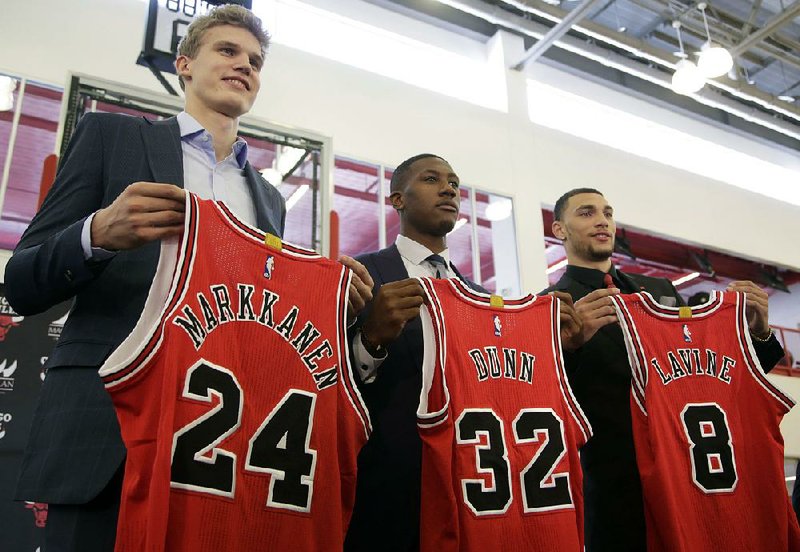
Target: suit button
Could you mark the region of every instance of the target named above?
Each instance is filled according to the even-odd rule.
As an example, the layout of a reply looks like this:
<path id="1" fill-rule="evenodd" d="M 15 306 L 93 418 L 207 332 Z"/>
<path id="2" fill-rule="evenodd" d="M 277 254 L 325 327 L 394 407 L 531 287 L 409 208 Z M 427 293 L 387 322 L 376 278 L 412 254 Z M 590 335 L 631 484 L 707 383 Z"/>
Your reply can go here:
<path id="1" fill-rule="evenodd" d="M 73 280 L 73 274 L 71 270 L 72 269 L 67 269 L 64 274 L 65 279 L 69 282 L 72 282 Z"/>

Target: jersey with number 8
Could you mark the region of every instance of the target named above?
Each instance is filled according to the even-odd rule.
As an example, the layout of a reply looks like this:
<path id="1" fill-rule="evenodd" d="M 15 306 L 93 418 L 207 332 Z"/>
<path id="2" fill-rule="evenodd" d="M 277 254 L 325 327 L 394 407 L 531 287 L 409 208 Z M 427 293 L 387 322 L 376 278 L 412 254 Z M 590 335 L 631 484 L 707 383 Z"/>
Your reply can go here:
<path id="1" fill-rule="evenodd" d="M 423 386 L 417 417 L 423 448 L 421 524 L 421 551 L 428 552 L 503 550 L 509 552 L 519 551 L 578 552 L 583 549 L 582 475 L 577 451 L 591 435 L 591 428 L 569 389 L 561 357 L 558 302 L 549 296 L 506 300 L 503 307 L 493 306 L 491 297 L 473 292 L 457 280 L 420 279 L 428 299 L 422 317 L 424 335 Z"/>
<path id="2" fill-rule="evenodd" d="M 636 454 L 643 487 L 649 551 L 800 550 L 800 530 L 788 499 L 784 481 L 783 442 L 778 423 L 795 402 L 767 379 L 752 348 L 745 313 L 745 296 L 740 293 L 714 293 L 708 303 L 691 308 L 662 307 L 647 293 L 613 297 L 633 368 L 631 403 Z"/>
<path id="3" fill-rule="evenodd" d="M 238 220 L 224 204 L 200 200 L 187 192 L 185 232 L 180 243 L 162 243 L 161 258 L 142 317 L 133 332 L 103 366 L 100 373 L 114 403 L 128 452 L 116 544 L 116 551 L 194 550 L 235 552 L 266 549 L 308 551 L 341 547 L 353 504 L 357 454 L 369 432 L 369 417 L 355 386 L 348 364 L 345 321 L 350 271 L 339 264 L 261 233 Z"/>

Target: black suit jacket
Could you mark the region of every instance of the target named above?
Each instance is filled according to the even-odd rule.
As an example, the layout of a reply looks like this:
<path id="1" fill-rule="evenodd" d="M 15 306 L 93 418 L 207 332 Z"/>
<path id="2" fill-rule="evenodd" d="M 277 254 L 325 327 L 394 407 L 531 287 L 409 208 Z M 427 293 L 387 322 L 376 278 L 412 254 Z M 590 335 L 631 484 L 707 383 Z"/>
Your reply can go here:
<path id="1" fill-rule="evenodd" d="M 631 370 L 621 329 L 616 323 L 603 328 L 587 343 L 574 353 L 564 352 L 565 364 L 572 389 L 592 425 L 594 434 L 581 451 L 581 460 L 584 473 L 586 551 L 644 551 L 646 547 L 644 510 L 641 487 L 634 449 L 630 403 Z M 658 302 L 684 305 L 683 300 L 669 280 L 614 271 L 617 285 L 624 294 L 647 290 Z M 557 283 L 542 293 L 555 290 L 568 292 L 575 301 L 593 291 L 604 287 L 601 272 L 568 266 L 567 271 Z M 754 343 L 759 359 L 766 370 L 771 369 L 784 354 L 780 345 L 774 338 L 766 343 Z"/>
<path id="2" fill-rule="evenodd" d="M 409 321 L 398 338 L 387 347 L 388 356 L 378 369 L 374 382 L 359 386 L 369 410 L 374 430 L 358 458 L 358 480 L 355 507 L 345 543 L 345 551 L 406 551 L 419 549 L 420 486 L 421 482 L 421 441 L 417 431 L 416 415 L 421 389 L 421 370 L 423 354 L 422 326 L 419 317 Z M 373 297 L 382 284 L 409 278 L 396 246 L 392 245 L 386 249 L 356 257 L 366 267 L 374 281 Z M 364 322 L 372 306 L 368 304 L 349 333 L 352 338 Z M 485 292 L 480 286 L 463 278 L 452 263 L 451 268 L 461 280 L 475 290 Z"/>
<path id="3" fill-rule="evenodd" d="M 96 370 L 133 328 L 143 307 L 159 256 L 158 241 L 130 251 L 123 251 L 101 263 L 86 262 L 79 239 L 84 222 L 91 213 L 109 205 L 129 184 L 139 181 L 169 183 L 183 187 L 183 159 L 179 128 L 176 118 L 156 122 L 118 114 L 86 114 L 81 120 L 63 158 L 53 186 L 41 208 L 27 228 L 6 267 L 5 278 L 7 300 L 20 315 L 36 314 L 62 301 L 74 298 L 74 304 L 60 338 L 46 364 L 48 369 L 34 417 L 17 490 L 17 498 L 52 503 L 85 503 L 102 491 L 126 455 L 112 405 Z M 256 210 L 258 226 L 264 230 L 281 235 L 286 211 L 281 195 L 248 164 L 244 170 Z"/>

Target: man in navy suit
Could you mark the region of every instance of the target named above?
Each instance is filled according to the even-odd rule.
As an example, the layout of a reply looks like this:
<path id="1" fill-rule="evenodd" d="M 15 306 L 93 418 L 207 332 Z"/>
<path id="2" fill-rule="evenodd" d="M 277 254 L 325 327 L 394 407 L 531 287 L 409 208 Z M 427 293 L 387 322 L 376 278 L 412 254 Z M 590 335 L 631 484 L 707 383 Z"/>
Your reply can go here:
<path id="1" fill-rule="evenodd" d="M 644 507 L 633 441 L 630 401 L 631 373 L 624 341 L 609 295 L 647 291 L 658 301 L 668 306 L 683 305 L 683 300 L 669 280 L 619 271 L 611 264 L 616 227 L 612 207 L 599 191 L 589 188 L 578 188 L 565 193 L 555 204 L 553 234 L 563 241 L 569 263 L 563 278 L 544 292 L 559 291 L 569 293 L 576 302 L 575 308 L 583 322 L 583 346 L 573 351 L 565 350 L 565 365 L 572 389 L 593 427 L 594 435 L 580 452 L 584 476 L 586 550 L 590 552 L 610 551 L 619 552 L 645 551 L 646 547 Z M 768 327 L 768 295 L 751 282 L 739 281 L 730 284 L 729 289 L 746 292 L 749 324 L 756 352 L 765 369 L 770 370 L 783 355 L 783 350 Z"/>
<path id="2" fill-rule="evenodd" d="M 449 259 L 446 238 L 458 219 L 460 201 L 458 176 L 445 160 L 433 154 L 420 154 L 401 163 L 394 171 L 390 187 L 392 204 L 400 216 L 400 234 L 393 245 L 385 249 L 355 257 L 366 266 L 374 282 L 373 293 L 374 299 L 362 312 L 350 333 L 355 367 L 362 382 L 361 391 L 369 409 L 374 431 L 359 457 L 356 502 L 345 545 L 347 551 L 402 551 L 419 549 L 421 445 L 416 426 L 416 412 L 421 386 L 421 370 L 423 347 L 421 322 L 418 317 L 423 300 L 423 289 L 414 277 L 457 277 L 476 290 L 486 290 L 463 278 Z"/>
<path id="3" fill-rule="evenodd" d="M 125 453 L 112 403 L 97 374 L 98 367 L 134 326 L 146 298 L 159 255 L 159 240 L 183 233 L 184 188 L 204 198 L 223 200 L 245 221 L 280 237 L 284 229 L 285 205 L 281 195 L 247 162 L 247 144 L 237 136 L 239 117 L 250 110 L 260 89 L 260 73 L 269 39 L 258 18 L 241 6 L 227 5 L 193 21 L 180 47 L 175 66 L 186 98 L 185 111 L 173 118 L 156 122 L 115 114 L 87 114 L 82 118 L 69 145 L 50 193 L 21 239 L 5 271 L 7 299 L 19 314 L 38 313 L 64 300 L 74 299 L 74 306 L 47 364 L 48 370 L 37 407 L 17 489 L 17 499 L 50 503 L 45 540 L 47 552 L 113 550 Z M 351 292 L 351 310 L 359 308 L 369 296 L 369 288 L 355 278 L 355 293 Z M 357 270 L 351 259 L 343 260 Z"/>
<path id="4" fill-rule="evenodd" d="M 374 431 L 359 456 L 356 502 L 345 544 L 346 551 L 411 551 L 419 549 L 420 486 L 421 482 L 421 441 L 417 432 L 416 414 L 421 388 L 421 370 L 423 350 L 422 327 L 418 316 L 423 302 L 423 290 L 415 277 L 457 277 L 477 291 L 486 292 L 482 287 L 464 278 L 450 261 L 446 238 L 458 219 L 460 203 L 459 178 L 448 162 L 434 154 L 419 154 L 401 163 L 393 173 L 390 198 L 400 217 L 400 233 L 394 245 L 382 250 L 356 257 L 366 267 L 374 282 L 373 299 L 362 312 L 350 333 L 355 368 L 362 382 L 361 391 L 369 409 Z M 580 333 L 580 326 L 568 295 L 560 293 L 559 297 L 567 302 L 562 305 L 562 336 L 568 340 Z"/>

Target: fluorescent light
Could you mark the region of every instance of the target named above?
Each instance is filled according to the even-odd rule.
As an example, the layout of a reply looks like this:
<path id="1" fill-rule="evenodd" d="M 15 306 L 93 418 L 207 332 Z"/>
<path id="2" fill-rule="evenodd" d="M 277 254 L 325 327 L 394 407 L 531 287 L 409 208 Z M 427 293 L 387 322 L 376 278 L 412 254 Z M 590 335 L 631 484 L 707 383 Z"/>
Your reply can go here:
<path id="1" fill-rule="evenodd" d="M 568 260 L 567 259 L 563 259 L 563 260 L 556 263 L 546 269 L 546 274 L 551 274 L 566 266 L 568 264 Z"/>
<path id="2" fill-rule="evenodd" d="M 795 481 L 796 480 L 796 476 L 786 476 L 786 478 L 785 478 L 787 482 Z"/>
<path id="3" fill-rule="evenodd" d="M 783 94 L 776 97 L 780 100 L 786 102 L 791 103 L 795 102 L 796 98 L 793 96 L 787 94 Z"/>
<path id="4" fill-rule="evenodd" d="M 305 184 L 299 186 L 286 201 L 286 210 L 287 212 L 292 209 L 309 190 L 309 185 Z"/>
<path id="5" fill-rule="evenodd" d="M 513 205 L 511 200 L 507 198 L 497 198 L 486 207 L 485 215 L 487 219 L 494 222 L 506 219 L 511 216 Z"/>
<path id="6" fill-rule="evenodd" d="M 447 234 L 450 234 L 454 233 L 466 224 L 469 221 L 465 218 L 460 218 L 455 224 L 453 230 L 452 230 Z"/>
<path id="7" fill-rule="evenodd" d="M 700 276 L 700 272 L 694 272 L 672 281 L 673 285 L 677 287 L 682 284 L 692 280 Z"/>
<path id="8" fill-rule="evenodd" d="M 779 164 L 680 129 L 613 106 L 607 102 L 603 102 L 563 90 L 536 80 L 528 79 L 529 118 L 532 122 L 628 153 L 785 202 L 800 206 L 800 189 L 794 184 L 800 180 L 800 171 L 795 164 Z"/>

